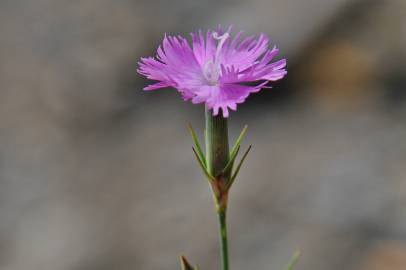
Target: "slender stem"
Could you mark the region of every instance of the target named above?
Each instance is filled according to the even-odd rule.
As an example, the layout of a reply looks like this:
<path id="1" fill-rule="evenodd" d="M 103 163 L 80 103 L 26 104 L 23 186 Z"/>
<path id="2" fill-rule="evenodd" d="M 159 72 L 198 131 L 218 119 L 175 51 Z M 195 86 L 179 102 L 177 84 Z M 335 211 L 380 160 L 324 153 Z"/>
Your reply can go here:
<path id="1" fill-rule="evenodd" d="M 221 267 L 222 270 L 229 270 L 229 263 L 227 237 L 226 218 L 227 201 L 228 195 L 227 184 L 230 179 L 230 172 L 222 173 L 228 163 L 230 158 L 228 138 L 228 130 L 227 119 L 222 117 L 222 115 L 213 116 L 211 111 L 206 108 L 205 116 L 206 120 L 206 128 L 205 132 L 206 146 L 206 165 L 209 173 L 215 178 L 213 190 L 214 194 L 219 223 L 219 235 L 220 245 Z"/>
<path id="2" fill-rule="evenodd" d="M 220 251 L 222 266 L 221 270 L 228 270 L 229 268 L 228 246 L 227 234 L 226 217 L 226 209 L 223 210 L 225 211 L 219 211 L 218 213 L 219 227 L 220 247 Z"/>

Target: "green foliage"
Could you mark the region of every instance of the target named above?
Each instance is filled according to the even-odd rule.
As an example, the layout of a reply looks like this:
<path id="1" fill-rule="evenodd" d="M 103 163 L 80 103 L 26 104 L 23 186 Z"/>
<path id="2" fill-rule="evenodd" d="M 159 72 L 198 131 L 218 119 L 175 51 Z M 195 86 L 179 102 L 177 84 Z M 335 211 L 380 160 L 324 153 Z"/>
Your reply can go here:
<path id="1" fill-rule="evenodd" d="M 288 263 L 284 268 L 284 270 L 294 270 L 294 268 L 296 265 L 301 255 L 299 251 L 296 251 L 291 258 Z M 181 265 L 181 270 L 199 270 L 199 268 L 197 266 L 193 267 L 187 260 L 184 256 L 182 256 L 180 257 Z"/>
<path id="2" fill-rule="evenodd" d="M 206 166 L 202 160 L 199 156 L 199 155 L 195 148 L 192 148 L 193 151 L 196 159 L 206 177 L 210 180 L 208 181 L 215 181 L 215 179 L 208 171 Z"/>
<path id="3" fill-rule="evenodd" d="M 238 174 L 243 163 L 248 154 L 252 147 L 252 145 L 250 145 L 242 157 L 233 174 L 232 175 L 230 180 L 227 185 L 227 188 L 230 188 Z"/>
<path id="4" fill-rule="evenodd" d="M 236 150 L 236 151 L 230 153 L 230 159 L 228 163 L 227 164 L 224 169 L 223 169 L 221 174 L 223 175 L 227 175 L 229 171 L 231 171 L 235 160 L 237 156 L 240 149 L 240 146 L 238 146 Z"/>
<path id="5" fill-rule="evenodd" d="M 232 172 L 235 161 L 241 147 L 241 143 L 246 133 L 247 129 L 247 124 L 243 129 L 237 139 L 235 143 L 230 152 L 230 158 L 228 162 L 223 169 L 220 175 L 213 176 L 210 173 L 207 166 L 205 154 L 203 152 L 195 132 L 191 124 L 188 124 L 188 128 L 192 137 L 194 145 L 193 150 L 195 156 L 197 161 L 203 172 L 210 182 L 216 181 L 216 177 L 223 176 L 228 176 L 226 190 L 228 190 L 231 186 L 238 174 L 243 163 L 251 148 L 251 144 L 248 148 L 233 173 Z"/>
<path id="6" fill-rule="evenodd" d="M 245 137 L 245 134 L 248 128 L 248 127 L 249 126 L 245 125 L 239 136 L 236 141 L 230 153 L 230 156 L 236 155 L 235 151 L 236 152 L 237 152 L 239 148 L 243 138 Z"/>
<path id="7" fill-rule="evenodd" d="M 284 270 L 293 270 L 298 261 L 300 257 L 300 252 L 298 251 L 297 250 L 291 258 L 287 265 L 285 266 Z"/>
<path id="8" fill-rule="evenodd" d="M 194 130 L 191 124 L 189 122 L 188 127 L 188 128 L 192 137 L 196 150 L 197 154 L 198 154 L 199 158 L 202 162 L 202 163 L 206 165 L 205 155 L 204 155 L 199 143 L 198 139 Z"/>
<path id="9" fill-rule="evenodd" d="M 228 192 L 235 180 L 246 158 L 252 147 L 251 144 L 244 153 L 241 159 L 235 168 L 234 167 L 235 162 L 241 148 L 241 143 L 247 131 L 247 126 L 244 126 L 234 145 L 229 153 L 228 152 L 228 140 L 220 146 L 227 150 L 225 153 L 229 154 L 229 158 L 223 169 L 219 171 L 217 170 L 210 170 L 209 167 L 212 168 L 213 164 L 210 164 L 210 156 L 205 156 L 200 145 L 195 132 L 191 124 L 188 124 L 188 128 L 192 137 L 194 145 L 192 148 L 196 159 L 204 174 L 208 179 L 213 189 L 214 194 L 216 198 L 216 205 L 225 202 L 222 209 L 225 210 L 227 205 L 227 198 L 224 202 L 222 199 L 227 197 Z M 299 259 L 301 253 L 296 252 L 285 267 L 284 270 L 293 270 Z M 180 256 L 182 270 L 198 270 L 198 268 L 191 265 L 184 256 Z M 206 130 L 205 133 L 206 145 L 208 143 Z M 223 269 L 228 269 L 228 262 L 223 267 Z M 220 231 L 225 236 L 225 230 Z M 222 228 L 225 229 L 225 223 L 224 223 Z M 225 214 L 225 212 L 218 212 L 221 214 Z M 227 255 L 224 257 L 228 260 Z M 214 171 L 213 174 L 209 172 Z M 216 147 L 213 148 L 217 151 Z M 220 168 L 222 168 L 222 163 Z M 210 154 L 216 153 L 214 152 Z"/>

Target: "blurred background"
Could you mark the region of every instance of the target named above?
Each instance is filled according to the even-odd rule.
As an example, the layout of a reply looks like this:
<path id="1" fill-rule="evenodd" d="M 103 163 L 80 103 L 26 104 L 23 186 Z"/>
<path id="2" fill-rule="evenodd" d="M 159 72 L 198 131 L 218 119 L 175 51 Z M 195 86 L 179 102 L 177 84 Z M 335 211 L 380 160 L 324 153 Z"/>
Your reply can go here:
<path id="1" fill-rule="evenodd" d="M 253 95 L 230 118 L 230 131 L 233 141 L 245 123 L 250 126 L 244 144 L 253 143 L 253 148 L 232 191 L 229 212 L 230 255 L 233 269 L 281 269 L 296 249 L 302 250 L 299 270 L 390 270 L 406 270 L 406 0 L 252 0 L 248 1 L 126 0 L 0 0 L 0 270 L 79 270 L 180 269 L 177 256 L 184 254 L 203 269 L 218 269 L 217 223 L 208 186 L 193 158 L 186 124 L 189 120 L 202 135 L 204 108 L 183 102 L 176 91 L 169 89 L 146 93 L 140 90 L 148 83 L 136 71 L 138 58 L 154 54 L 165 33 L 180 34 L 230 24 L 249 33 L 266 32 L 281 49 L 280 57 L 288 57 L 288 76 L 272 88 Z"/>

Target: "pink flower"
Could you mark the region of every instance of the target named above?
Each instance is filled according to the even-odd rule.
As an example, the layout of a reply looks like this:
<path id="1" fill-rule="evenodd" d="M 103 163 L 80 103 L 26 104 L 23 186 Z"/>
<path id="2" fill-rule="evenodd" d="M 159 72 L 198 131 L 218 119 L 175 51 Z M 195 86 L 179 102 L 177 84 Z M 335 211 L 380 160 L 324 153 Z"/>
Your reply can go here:
<path id="1" fill-rule="evenodd" d="M 166 87 L 174 87 L 180 92 L 185 100 L 191 100 L 193 104 L 205 103 L 208 108 L 213 110 L 213 115 L 217 115 L 221 107 L 224 117 L 229 117 L 229 108 L 235 111 L 238 103 L 243 103 L 250 94 L 260 91 L 270 81 L 275 81 L 281 79 L 287 74 L 286 68 L 286 58 L 272 63 L 270 62 L 279 51 L 276 47 L 268 48 L 268 37 L 264 34 L 260 34 L 258 38 L 253 36 L 241 38 L 242 32 L 237 33 L 233 39 L 230 35 L 231 27 L 225 32 L 219 27 L 218 31 L 208 30 L 204 38 L 202 31 L 191 33 L 192 39 L 192 48 L 186 39 L 180 36 L 165 36 L 162 45 L 158 48 L 156 58 L 150 57 L 140 59 L 138 72 L 150 79 L 158 81 L 157 83 L 147 86 L 143 90 L 153 90 Z M 254 82 L 253 87 L 242 83 Z"/>

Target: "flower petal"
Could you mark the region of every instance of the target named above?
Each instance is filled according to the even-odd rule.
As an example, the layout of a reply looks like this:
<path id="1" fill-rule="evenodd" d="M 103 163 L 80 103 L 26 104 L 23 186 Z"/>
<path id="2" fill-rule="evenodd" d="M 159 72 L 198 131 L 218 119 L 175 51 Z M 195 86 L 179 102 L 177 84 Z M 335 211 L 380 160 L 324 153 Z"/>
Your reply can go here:
<path id="1" fill-rule="evenodd" d="M 198 87 L 202 84 L 202 75 L 201 68 L 195 56 L 186 39 L 180 36 L 176 37 L 168 36 L 165 35 L 162 46 L 158 47 L 156 59 L 151 57 L 140 59 L 138 72 L 150 79 L 159 81 L 158 83 L 145 87 L 144 90 L 152 90 L 170 86 L 178 89 L 184 96 L 184 98 L 189 99 L 192 95 L 189 93 L 183 93 L 188 91 L 189 88 Z"/>
<path id="2" fill-rule="evenodd" d="M 252 93 L 258 92 L 266 83 L 265 82 L 255 86 L 248 86 L 237 84 L 228 83 L 217 86 L 211 88 L 210 94 L 207 98 L 205 102 L 209 109 L 213 109 L 213 114 L 216 115 L 221 107 L 223 117 L 228 117 L 229 113 L 228 108 L 236 111 L 237 104 L 243 103 L 248 96 Z"/>
<path id="3" fill-rule="evenodd" d="M 248 37 L 240 41 L 241 32 L 230 42 L 225 44 L 222 49 L 221 54 L 221 63 L 227 66 L 235 66 L 239 70 L 243 70 L 253 65 L 258 58 L 267 51 L 268 47 L 268 43 L 269 39 L 266 35 L 262 34 L 257 39 L 253 36 Z"/>
<path id="4" fill-rule="evenodd" d="M 238 104 L 243 102 L 252 93 L 257 92 L 264 88 L 271 88 L 266 86 L 267 82 L 279 80 L 287 74 L 286 67 L 286 59 L 282 59 L 272 63 L 273 58 L 280 52 L 276 47 L 268 48 L 269 38 L 262 33 L 257 37 L 253 36 L 242 38 L 242 32 L 238 32 L 234 38 L 230 38 L 231 27 L 225 31 L 219 26 L 216 32 L 209 30 L 205 33 L 201 31 L 191 33 L 192 41 L 191 47 L 186 39 L 180 36 L 165 36 L 162 43 L 158 48 L 156 58 L 141 58 L 137 72 L 157 82 L 144 88 L 144 90 L 153 90 L 165 87 L 174 87 L 181 93 L 184 100 L 191 100 L 193 104 L 205 103 L 208 108 L 213 110 L 213 114 L 217 115 L 221 110 L 224 118 L 229 116 L 229 109 L 236 110 Z M 247 82 L 259 82 L 253 86 L 242 85 Z"/>
<path id="5" fill-rule="evenodd" d="M 200 66 L 203 66 L 208 60 L 212 60 L 215 54 L 215 50 L 216 50 L 214 41 L 213 37 L 213 33 L 210 29 L 206 33 L 206 37 L 205 39 L 201 30 L 199 30 L 198 33 L 191 33 L 192 39 L 192 47 L 193 53 L 196 59 Z"/>

